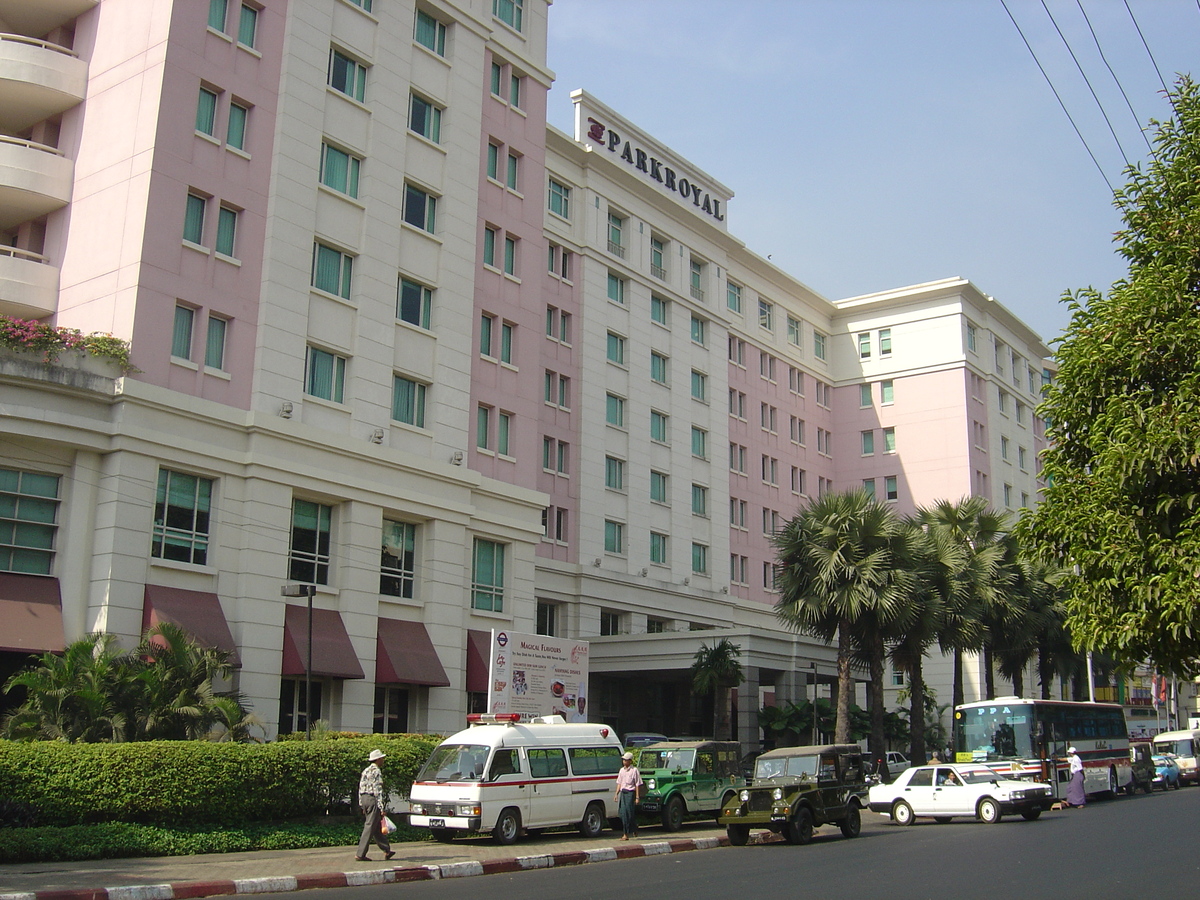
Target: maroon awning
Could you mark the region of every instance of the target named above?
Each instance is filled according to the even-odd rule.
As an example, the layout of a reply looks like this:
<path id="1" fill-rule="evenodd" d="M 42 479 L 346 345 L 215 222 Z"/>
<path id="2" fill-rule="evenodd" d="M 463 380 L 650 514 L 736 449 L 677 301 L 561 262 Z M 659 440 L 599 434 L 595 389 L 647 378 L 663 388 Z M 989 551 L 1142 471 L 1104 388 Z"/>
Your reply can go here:
<path id="1" fill-rule="evenodd" d="M 27 653 L 62 652 L 65 647 L 59 584 L 57 578 L 15 573 L 0 573 L 0 651 Z"/>
<path id="2" fill-rule="evenodd" d="M 375 680 L 377 684 L 409 684 L 435 686 L 449 686 L 450 682 L 424 625 L 421 623 L 382 618 L 378 622 L 376 666 Z"/>
<path id="3" fill-rule="evenodd" d="M 175 625 L 187 632 L 200 644 L 231 653 L 230 661 L 236 668 L 241 666 L 236 645 L 216 593 L 194 591 L 158 585 L 147 584 L 144 588 L 144 599 L 142 625 L 143 632 L 157 624 L 165 622 Z"/>
<path id="4" fill-rule="evenodd" d="M 336 610 L 313 608 L 312 641 L 312 676 L 362 680 L 365 676 L 340 615 Z M 285 611 L 285 630 L 283 646 L 283 662 L 281 674 L 285 676 L 304 676 L 308 649 L 308 607 L 288 604 Z"/>
<path id="5" fill-rule="evenodd" d="M 490 650 L 491 646 L 491 636 L 490 632 L 475 630 L 467 630 L 467 648 L 466 691 L 487 693 L 488 689 Z"/>

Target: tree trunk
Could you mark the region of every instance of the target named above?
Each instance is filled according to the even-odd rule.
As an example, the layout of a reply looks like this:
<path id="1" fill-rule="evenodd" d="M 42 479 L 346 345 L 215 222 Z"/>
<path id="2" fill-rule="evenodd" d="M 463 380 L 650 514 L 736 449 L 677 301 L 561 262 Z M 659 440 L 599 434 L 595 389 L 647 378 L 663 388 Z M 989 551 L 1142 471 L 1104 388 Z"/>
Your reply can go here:
<path id="1" fill-rule="evenodd" d="M 985 645 L 983 649 L 983 657 L 985 672 L 985 689 L 986 699 L 990 700 L 995 698 L 996 694 L 995 687 L 994 664 L 992 650 L 989 645 Z"/>
<path id="2" fill-rule="evenodd" d="M 886 752 L 884 683 L 885 671 L 885 649 L 882 635 L 877 635 L 873 640 L 870 659 L 870 716 L 871 730 L 868 740 L 869 753 L 872 759 L 878 759 Z"/>
<path id="3" fill-rule="evenodd" d="M 852 690 L 850 621 L 843 619 L 839 622 L 837 663 L 838 683 L 834 742 L 840 744 L 849 743 L 850 731 L 849 706 Z"/>
<path id="4" fill-rule="evenodd" d="M 1012 681 L 1013 692 L 1015 696 L 1024 697 L 1024 669 L 1020 668 L 1015 671 Z"/>
<path id="5" fill-rule="evenodd" d="M 1053 678 L 1053 668 L 1049 653 L 1043 648 L 1039 648 L 1038 655 L 1038 671 L 1040 686 L 1040 691 L 1041 699 L 1047 700 L 1051 699 L 1051 689 Z"/>
<path id="6" fill-rule="evenodd" d="M 926 764 L 925 717 L 925 693 L 922 664 L 919 656 L 909 674 L 910 682 L 910 736 L 911 740 L 910 753 L 911 764 L 915 766 Z"/>
<path id="7" fill-rule="evenodd" d="M 955 708 L 964 703 L 963 674 L 962 651 L 956 647 L 952 652 L 953 668 L 953 679 L 952 704 Z"/>

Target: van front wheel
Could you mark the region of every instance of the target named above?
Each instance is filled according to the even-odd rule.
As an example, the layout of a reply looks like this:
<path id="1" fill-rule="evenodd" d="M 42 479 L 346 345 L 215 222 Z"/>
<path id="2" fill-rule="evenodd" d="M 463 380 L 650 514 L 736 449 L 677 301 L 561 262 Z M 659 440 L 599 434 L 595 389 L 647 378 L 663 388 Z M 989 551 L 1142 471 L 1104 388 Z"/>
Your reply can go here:
<path id="1" fill-rule="evenodd" d="M 505 845 L 510 845 L 516 842 L 520 833 L 520 816 L 518 811 L 512 808 L 507 808 L 501 812 L 492 833 L 496 842 Z"/>
<path id="2" fill-rule="evenodd" d="M 592 802 L 586 809 L 583 817 L 577 826 L 580 833 L 585 837 L 591 839 L 599 837 L 603 830 L 606 820 L 604 806 L 598 802 Z"/>

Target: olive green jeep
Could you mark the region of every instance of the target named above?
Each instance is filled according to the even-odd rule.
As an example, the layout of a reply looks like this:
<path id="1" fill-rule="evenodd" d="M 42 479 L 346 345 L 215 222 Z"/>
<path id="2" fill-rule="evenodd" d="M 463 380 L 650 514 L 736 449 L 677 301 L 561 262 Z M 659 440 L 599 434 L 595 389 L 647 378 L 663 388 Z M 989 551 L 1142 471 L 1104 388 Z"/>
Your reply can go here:
<path id="1" fill-rule="evenodd" d="M 765 828 L 782 835 L 791 844 L 806 844 L 812 839 L 814 828 L 828 824 L 836 824 L 846 838 L 857 837 L 861 828 L 861 808 L 866 805 L 866 788 L 860 747 L 854 745 L 825 745 L 781 748 L 763 754 L 757 758 L 751 784 L 725 803 L 717 820 L 726 827 L 731 845 L 746 845 L 751 828 Z"/>
<path id="2" fill-rule="evenodd" d="M 641 749 L 638 764 L 646 791 L 639 805 L 642 812 L 658 814 L 664 830 L 672 831 L 680 829 L 685 814 L 719 814 L 722 808 L 746 783 L 739 770 L 740 744 L 736 742 L 704 741 L 670 741 L 655 743 Z"/>

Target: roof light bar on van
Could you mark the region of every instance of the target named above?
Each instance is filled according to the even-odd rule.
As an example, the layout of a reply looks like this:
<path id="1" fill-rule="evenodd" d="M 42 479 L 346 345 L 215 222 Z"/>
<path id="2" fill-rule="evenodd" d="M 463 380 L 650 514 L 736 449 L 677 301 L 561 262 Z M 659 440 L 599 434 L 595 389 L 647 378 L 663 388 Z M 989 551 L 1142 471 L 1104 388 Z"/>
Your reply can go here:
<path id="1" fill-rule="evenodd" d="M 521 715 L 517 713 L 491 714 L 476 714 L 467 714 L 467 722 L 473 725 L 480 724 L 517 724 L 521 719 Z"/>

